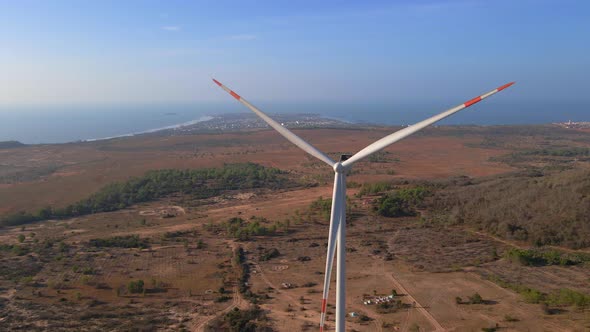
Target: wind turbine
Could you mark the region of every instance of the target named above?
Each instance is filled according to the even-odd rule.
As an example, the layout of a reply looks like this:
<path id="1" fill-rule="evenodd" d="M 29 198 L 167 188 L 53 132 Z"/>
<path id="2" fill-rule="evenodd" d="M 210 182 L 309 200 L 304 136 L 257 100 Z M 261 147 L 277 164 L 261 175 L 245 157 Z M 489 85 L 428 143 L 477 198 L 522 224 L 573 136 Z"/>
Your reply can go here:
<path id="1" fill-rule="evenodd" d="M 306 152 L 332 167 L 335 173 L 332 201 L 324 283 L 320 322 L 320 332 L 323 331 L 325 319 L 327 301 L 335 250 L 338 249 L 336 284 L 337 289 L 336 298 L 336 331 L 345 332 L 345 321 L 346 313 L 345 308 L 346 238 L 345 208 L 346 200 L 346 177 L 345 172 L 351 168 L 355 163 L 420 130 L 511 86 L 514 82 L 507 83 L 489 92 L 474 98 L 448 110 L 410 126 L 406 127 L 380 139 L 364 148 L 352 156 L 342 155 L 339 161 L 335 162 L 326 155 L 269 117 L 236 93 L 213 78 L 214 82 L 236 99 L 247 107 L 288 140 Z"/>

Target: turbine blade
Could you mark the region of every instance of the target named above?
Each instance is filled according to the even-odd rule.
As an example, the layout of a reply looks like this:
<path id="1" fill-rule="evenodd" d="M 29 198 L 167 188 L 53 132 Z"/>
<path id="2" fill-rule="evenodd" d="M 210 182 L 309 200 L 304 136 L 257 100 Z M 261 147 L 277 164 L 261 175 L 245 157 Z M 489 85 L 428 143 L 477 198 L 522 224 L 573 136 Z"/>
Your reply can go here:
<path id="1" fill-rule="evenodd" d="M 501 86 L 489 92 L 477 97 L 439 114 L 393 133 L 371 144 L 358 152 L 347 160 L 341 164 L 345 167 L 349 167 L 356 162 L 357 162 L 414 133 L 457 112 L 474 104 L 492 95 L 509 87 L 515 83 L 511 82 Z"/>
<path id="2" fill-rule="evenodd" d="M 215 79 L 213 79 L 214 82 L 236 99 L 247 107 L 285 138 L 309 154 L 324 162 L 332 167 L 334 166 L 335 162 L 326 155 L 310 144 L 306 142 L 286 128 L 281 125 L 261 111 L 230 89 L 225 86 Z"/>
<path id="3" fill-rule="evenodd" d="M 335 253 L 337 234 L 341 217 L 341 208 L 342 202 L 337 199 L 342 196 L 342 180 L 343 174 L 337 172 L 335 173 L 334 186 L 332 200 L 331 212 L 329 233 L 325 272 L 323 294 L 321 307 L 320 324 L 320 331 L 323 331 L 325 320 L 327 302 L 329 291 L 332 270 Z"/>

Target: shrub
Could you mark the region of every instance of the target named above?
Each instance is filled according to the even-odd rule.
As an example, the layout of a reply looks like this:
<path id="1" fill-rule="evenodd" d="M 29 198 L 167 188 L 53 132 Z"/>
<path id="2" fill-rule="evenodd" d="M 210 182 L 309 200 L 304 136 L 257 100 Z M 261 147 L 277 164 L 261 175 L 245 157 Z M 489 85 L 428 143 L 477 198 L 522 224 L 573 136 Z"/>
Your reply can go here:
<path id="1" fill-rule="evenodd" d="M 362 322 L 372 321 L 370 320 L 372 319 L 368 316 L 364 314 L 362 314 L 359 316 L 359 320 Z"/>
<path id="2" fill-rule="evenodd" d="M 226 302 L 232 298 L 231 296 L 223 295 L 220 296 L 215 299 L 216 304 L 217 303 L 221 303 Z"/>
<path id="3" fill-rule="evenodd" d="M 80 278 L 80 279 L 82 283 L 86 285 L 90 284 L 90 277 L 87 275 L 85 275 Z"/>
<path id="4" fill-rule="evenodd" d="M 89 241 L 89 245 L 97 247 L 108 247 L 131 248 L 139 248 L 144 249 L 149 247 L 149 243 L 147 239 L 142 239 L 137 235 L 129 235 L 127 236 L 117 236 L 109 238 L 99 239 L 92 239 Z"/>
<path id="5" fill-rule="evenodd" d="M 469 297 L 469 303 L 474 304 L 479 304 L 483 303 L 483 299 L 479 293 L 475 293 L 474 295 L 470 296 Z"/>
<path id="6" fill-rule="evenodd" d="M 30 249 L 28 247 L 24 246 L 23 246 L 16 245 L 12 246 L 12 253 L 18 256 L 22 256 L 28 253 L 29 253 Z"/>
<path id="7" fill-rule="evenodd" d="M 564 288 L 565 289 L 560 289 L 557 293 L 549 295 L 547 301 L 548 303 L 558 305 L 575 305 L 576 307 L 583 308 L 590 306 L 590 296 L 573 290 Z"/>
<path id="8" fill-rule="evenodd" d="M 258 331 L 262 323 L 267 319 L 263 311 L 259 307 L 255 307 L 247 310 L 242 310 L 235 308 L 226 314 L 222 319 L 221 325 L 217 330 L 237 331 L 244 332 L 251 332 Z"/>
<path id="9" fill-rule="evenodd" d="M 518 322 L 519 320 L 518 318 L 507 314 L 507 315 L 504 316 L 504 321 L 509 322 Z"/>
<path id="10" fill-rule="evenodd" d="M 540 291 L 533 289 L 527 288 L 522 290 L 518 292 L 524 297 L 525 302 L 532 303 L 539 303 L 544 299 L 544 295 Z"/>
<path id="11" fill-rule="evenodd" d="M 392 193 L 389 193 L 383 196 L 379 199 L 373 209 L 380 215 L 387 217 L 391 217 L 412 216 L 416 215 L 415 207 L 430 193 L 429 190 L 424 187 L 414 187 L 416 188 L 402 189 L 398 190 Z"/>
<path id="12" fill-rule="evenodd" d="M 273 234 L 274 230 L 261 225 L 260 221 L 257 218 L 256 220 L 247 222 L 241 218 L 237 217 L 233 217 L 220 226 L 224 227 L 228 235 L 241 241 L 245 241 L 249 240 L 251 236 L 261 236 Z"/>
<path id="13" fill-rule="evenodd" d="M 132 294 L 143 293 L 144 291 L 144 281 L 140 279 L 141 280 L 133 281 L 129 281 L 128 285 L 127 286 L 128 291 Z"/>
<path id="14" fill-rule="evenodd" d="M 363 184 L 358 194 L 358 198 L 366 195 L 374 195 L 391 190 L 392 188 L 391 184 L 386 182 L 380 182 L 376 183 L 368 184 Z"/>
<path id="15" fill-rule="evenodd" d="M 260 261 L 267 261 L 273 258 L 280 256 L 280 252 L 275 248 L 273 248 L 269 250 L 260 255 Z"/>
<path id="16" fill-rule="evenodd" d="M 325 199 L 321 197 L 314 201 L 312 202 L 310 206 L 311 210 L 318 212 L 322 217 L 325 221 L 330 219 L 331 208 L 332 202 L 331 198 Z"/>
<path id="17" fill-rule="evenodd" d="M 524 265 L 533 266 L 556 265 L 574 265 L 582 263 L 586 261 L 590 261 L 590 256 L 583 254 L 575 254 L 565 253 L 555 250 L 524 249 L 523 249 L 511 248 L 505 252 L 504 256 L 510 261 Z"/>

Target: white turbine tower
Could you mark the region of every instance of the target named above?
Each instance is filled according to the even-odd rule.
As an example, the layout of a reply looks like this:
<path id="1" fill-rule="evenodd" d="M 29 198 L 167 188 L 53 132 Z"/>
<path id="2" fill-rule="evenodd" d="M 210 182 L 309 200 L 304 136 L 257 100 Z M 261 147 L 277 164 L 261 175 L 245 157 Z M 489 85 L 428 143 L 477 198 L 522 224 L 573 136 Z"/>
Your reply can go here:
<path id="1" fill-rule="evenodd" d="M 508 83 L 439 114 L 395 132 L 369 145 L 349 158 L 343 154 L 338 162 L 334 162 L 326 155 L 269 117 L 233 91 L 213 78 L 214 82 L 236 99 L 247 107 L 288 140 L 306 152 L 324 162 L 334 169 L 335 174 L 330 221 L 323 294 L 321 307 L 320 332 L 323 331 L 325 319 L 327 300 L 335 251 L 336 247 L 338 251 L 337 260 L 337 272 L 336 281 L 337 285 L 336 302 L 336 331 L 345 332 L 345 319 L 346 315 L 345 306 L 345 280 L 346 232 L 345 214 L 346 194 L 346 177 L 345 172 L 351 168 L 353 164 L 418 131 L 484 99 L 511 86 L 514 82 Z"/>

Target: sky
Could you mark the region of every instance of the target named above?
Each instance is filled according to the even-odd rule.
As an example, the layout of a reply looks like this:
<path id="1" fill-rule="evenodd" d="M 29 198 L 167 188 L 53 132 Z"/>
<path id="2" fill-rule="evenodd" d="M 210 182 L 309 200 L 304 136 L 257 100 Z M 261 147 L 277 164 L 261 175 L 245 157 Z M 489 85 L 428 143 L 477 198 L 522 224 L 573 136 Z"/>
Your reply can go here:
<path id="1" fill-rule="evenodd" d="M 222 101 L 229 98 L 210 81 L 213 76 L 249 100 L 267 102 L 404 102 L 454 99 L 460 102 L 510 81 L 518 82 L 504 98 L 508 101 L 590 102 L 588 77 L 590 73 L 590 2 L 562 0 L 508 1 L 249 1 L 57 1 L 0 0 L 0 106 L 39 105 L 181 103 Z"/>

